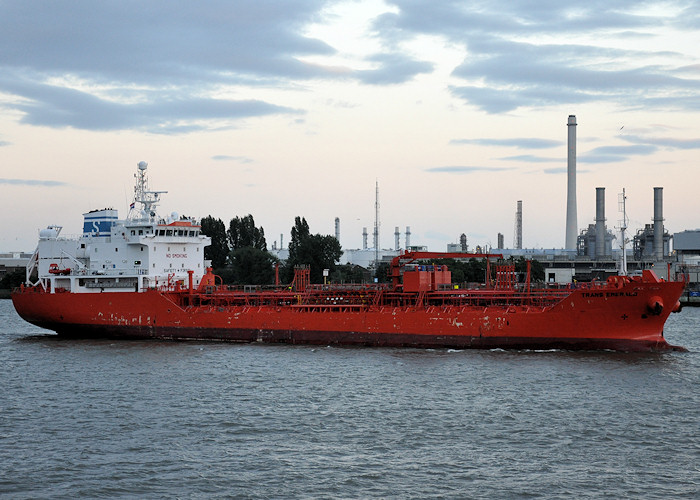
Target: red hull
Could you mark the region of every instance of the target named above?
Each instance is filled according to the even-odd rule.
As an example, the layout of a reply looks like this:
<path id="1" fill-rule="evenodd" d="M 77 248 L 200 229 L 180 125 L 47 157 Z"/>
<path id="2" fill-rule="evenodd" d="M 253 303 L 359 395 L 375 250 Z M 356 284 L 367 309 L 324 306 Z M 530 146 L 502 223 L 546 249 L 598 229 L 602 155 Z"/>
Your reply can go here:
<path id="1" fill-rule="evenodd" d="M 509 302 L 487 301 L 479 295 L 455 304 L 455 295 L 436 293 L 432 305 L 429 297 L 419 305 L 395 305 L 379 302 L 339 306 L 328 302 L 335 294 L 327 291 L 312 297 L 298 294 L 274 295 L 287 299 L 276 304 L 252 301 L 256 294 L 203 294 L 186 291 L 162 292 L 158 291 L 106 293 L 48 293 L 34 289 L 17 290 L 12 297 L 18 313 L 27 321 L 67 336 L 182 340 L 191 339 L 249 342 L 467 348 L 602 349 L 643 351 L 672 349 L 663 337 L 663 325 L 681 295 L 684 284 L 677 282 L 650 282 L 638 280 L 620 286 L 573 290 L 565 296 L 544 305 L 533 295 L 513 297 Z M 665 306 L 655 309 L 650 302 L 657 299 Z M 290 305 L 292 298 L 300 300 Z"/>

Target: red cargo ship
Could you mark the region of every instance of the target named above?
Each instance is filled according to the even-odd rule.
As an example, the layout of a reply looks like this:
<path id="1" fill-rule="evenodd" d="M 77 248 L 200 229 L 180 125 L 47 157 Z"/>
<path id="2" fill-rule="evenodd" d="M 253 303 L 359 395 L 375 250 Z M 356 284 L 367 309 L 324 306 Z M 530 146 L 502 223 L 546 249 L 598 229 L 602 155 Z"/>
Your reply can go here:
<path id="1" fill-rule="evenodd" d="M 116 210 L 106 209 L 85 214 L 84 234 L 76 239 L 60 238 L 60 227 L 52 226 L 40 233 L 39 245 L 27 269 L 27 285 L 15 290 L 11 296 L 17 312 L 28 322 L 56 331 L 59 335 L 98 338 L 197 340 L 282 343 L 451 348 L 600 349 L 640 351 L 673 349 L 663 336 L 663 325 L 671 312 L 679 310 L 684 283 L 661 280 L 647 269 L 639 276 L 614 276 L 603 282 L 582 283 L 564 288 L 532 288 L 528 272 L 524 283 L 518 283 L 514 267 L 490 262 L 500 256 L 419 252 L 401 254 L 391 261 L 391 284 L 347 285 L 311 285 L 308 268 L 297 268 L 293 284 L 286 286 L 234 288 L 222 284 L 203 264 L 203 247 L 210 243 L 194 220 L 181 218 L 159 219 L 154 213 L 160 192 L 148 191 L 145 175 L 146 163 L 139 163 L 135 200 L 128 219 L 117 221 Z M 452 284 L 450 270 L 445 265 L 420 265 L 421 259 L 486 258 L 488 265 L 486 284 L 472 287 Z"/>

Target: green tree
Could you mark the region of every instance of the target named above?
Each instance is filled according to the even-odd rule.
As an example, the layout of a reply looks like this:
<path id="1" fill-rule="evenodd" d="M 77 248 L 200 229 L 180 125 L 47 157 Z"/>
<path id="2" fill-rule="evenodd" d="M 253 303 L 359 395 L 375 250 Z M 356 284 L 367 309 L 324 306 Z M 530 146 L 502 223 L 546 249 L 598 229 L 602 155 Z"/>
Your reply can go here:
<path id="1" fill-rule="evenodd" d="M 289 260 L 294 261 L 303 261 L 305 256 L 299 254 L 304 250 L 303 246 L 310 236 L 310 231 L 309 226 L 305 218 L 297 216 L 295 219 L 295 223 L 291 230 L 291 240 L 289 246 Z"/>
<path id="2" fill-rule="evenodd" d="M 531 260 L 531 281 L 544 281 L 545 272 L 542 263 L 536 260 Z M 516 272 L 522 275 L 524 280 L 526 275 L 527 269 L 527 261 L 528 260 L 521 256 L 516 259 L 512 257 L 508 258 L 515 267 Z"/>
<path id="3" fill-rule="evenodd" d="M 375 274 L 378 282 L 382 283 L 386 283 L 391 282 L 390 271 L 391 267 L 389 263 L 383 261 L 378 263 Z"/>
<path id="4" fill-rule="evenodd" d="M 297 216 L 291 232 L 291 240 L 289 246 L 289 256 L 285 270 L 285 275 L 288 281 L 292 281 L 294 274 L 294 266 L 299 265 L 310 265 L 311 283 L 319 283 L 323 281 L 323 270 L 328 268 L 331 274 L 335 269 L 335 264 L 340 258 L 342 254 L 341 245 L 334 236 L 326 236 L 318 234 L 311 235 L 307 221 L 302 217 Z"/>
<path id="5" fill-rule="evenodd" d="M 253 217 L 250 214 L 241 218 L 237 217 L 231 219 L 228 231 L 228 236 L 231 249 L 234 250 L 245 247 L 252 247 L 261 250 L 267 250 L 263 227 L 257 228 Z"/>
<path id="6" fill-rule="evenodd" d="M 334 271 L 330 276 L 331 280 L 336 283 L 356 283 L 358 284 L 370 282 L 372 279 L 371 273 L 366 269 L 358 265 L 352 265 L 354 264 L 346 264 L 336 266 Z"/>
<path id="7" fill-rule="evenodd" d="M 211 244 L 204 249 L 204 258 L 211 260 L 213 268 L 218 269 L 223 268 L 226 264 L 229 253 L 225 224 L 221 219 L 215 219 L 211 216 L 207 216 L 201 220 L 201 232 L 211 238 Z"/>
<path id="8" fill-rule="evenodd" d="M 231 253 L 231 271 L 230 282 L 235 284 L 252 285 L 269 285 L 274 283 L 274 265 L 276 261 L 275 257 L 265 250 L 262 250 L 249 246 L 234 249 Z"/>
<path id="9" fill-rule="evenodd" d="M 20 284 L 24 282 L 26 277 L 26 272 L 24 269 L 20 269 L 10 272 L 6 273 L 0 280 L 0 289 L 12 289 L 20 286 Z"/>

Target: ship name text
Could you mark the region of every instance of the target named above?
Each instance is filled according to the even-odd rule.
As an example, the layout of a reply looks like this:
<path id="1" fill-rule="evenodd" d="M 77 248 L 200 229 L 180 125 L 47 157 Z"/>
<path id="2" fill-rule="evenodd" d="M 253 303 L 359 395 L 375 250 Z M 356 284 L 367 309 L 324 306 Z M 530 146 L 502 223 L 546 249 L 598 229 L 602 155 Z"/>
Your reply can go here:
<path id="1" fill-rule="evenodd" d="M 629 292 L 604 292 L 583 292 L 582 295 L 583 298 L 599 298 L 620 297 L 634 297 L 638 295 L 637 291 Z"/>

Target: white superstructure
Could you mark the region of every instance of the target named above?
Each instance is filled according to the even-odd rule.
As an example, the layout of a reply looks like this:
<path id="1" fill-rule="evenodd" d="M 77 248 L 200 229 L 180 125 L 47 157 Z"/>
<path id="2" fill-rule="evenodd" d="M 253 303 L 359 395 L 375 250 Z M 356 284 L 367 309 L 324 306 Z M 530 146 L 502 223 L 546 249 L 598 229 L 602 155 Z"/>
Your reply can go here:
<path id="1" fill-rule="evenodd" d="M 211 244 L 210 238 L 202 234 L 200 225 L 193 218 L 179 217 L 176 212 L 165 218 L 159 217 L 155 211 L 163 191 L 149 191 L 146 174 L 147 164 L 141 161 L 138 166 L 134 199 L 126 220 L 118 220 L 118 211 L 110 208 L 84 213 L 83 234 L 73 238 L 60 236 L 62 226 L 50 226 L 40 231 L 38 246 L 27 267 L 27 282 L 41 285 L 52 292 L 62 289 L 77 293 L 136 291 L 162 286 L 171 286 L 177 283 L 188 286 L 191 271 L 194 286 L 198 285 L 205 271 L 204 247 Z"/>

